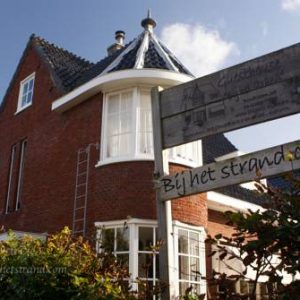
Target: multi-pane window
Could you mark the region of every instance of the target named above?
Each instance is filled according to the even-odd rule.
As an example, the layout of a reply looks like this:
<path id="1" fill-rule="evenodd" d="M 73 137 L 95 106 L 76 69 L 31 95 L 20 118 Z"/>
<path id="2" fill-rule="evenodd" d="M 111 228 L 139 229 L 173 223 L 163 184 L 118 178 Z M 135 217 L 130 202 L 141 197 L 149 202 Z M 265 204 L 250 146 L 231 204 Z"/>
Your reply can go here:
<path id="1" fill-rule="evenodd" d="M 102 229 L 101 246 L 104 249 L 113 253 L 122 264 L 124 266 L 128 267 L 129 265 L 129 231 L 128 227 L 124 226 L 123 227 L 105 228 Z"/>
<path id="2" fill-rule="evenodd" d="M 117 93 L 106 94 L 104 109 L 105 112 L 103 126 L 102 155 L 102 160 L 112 161 L 124 158 L 128 159 L 139 157 L 144 157 L 153 153 L 151 105 L 150 92 L 136 88 L 134 89 Z"/>
<path id="3" fill-rule="evenodd" d="M 8 175 L 8 184 L 6 200 L 6 205 L 5 212 L 6 214 L 12 211 L 13 209 L 13 197 L 14 175 L 13 177 L 14 173 L 16 160 L 16 155 L 17 147 L 15 144 L 13 147 L 12 145 L 10 161 Z"/>
<path id="4" fill-rule="evenodd" d="M 159 260 L 159 256 L 156 247 L 156 240 L 157 238 L 156 227 L 151 226 L 151 227 L 138 226 L 138 231 L 138 277 L 142 280 L 147 280 L 150 287 L 154 286 L 159 275 L 159 266 L 158 268 Z"/>
<path id="5" fill-rule="evenodd" d="M 34 85 L 35 73 L 33 73 L 21 82 L 20 87 L 19 98 L 17 111 L 21 110 L 31 105 L 32 103 L 33 93 Z"/>
<path id="6" fill-rule="evenodd" d="M 16 203 L 15 210 L 17 210 L 20 208 L 21 202 L 21 198 L 23 183 L 23 178 L 25 159 L 26 152 L 27 146 L 27 140 L 23 140 L 21 143 L 20 155 L 19 170 L 17 188 Z"/>
<path id="7" fill-rule="evenodd" d="M 12 146 L 9 166 L 8 173 L 7 194 L 6 198 L 6 202 L 5 213 L 9 213 L 19 209 L 21 204 L 22 186 L 23 188 L 24 170 L 26 153 L 27 145 L 27 140 L 22 140 L 21 142 Z"/>
<path id="8" fill-rule="evenodd" d="M 178 146 L 171 149 L 170 150 L 170 160 L 172 160 L 176 162 L 185 164 L 189 164 L 193 166 L 198 166 L 202 165 L 201 154 L 201 141 L 196 141 Z"/>
<path id="9" fill-rule="evenodd" d="M 133 131 L 132 112 L 133 92 L 123 92 L 125 93 L 114 94 L 108 97 L 107 106 L 107 141 L 106 156 L 111 158 L 121 156 L 126 156 L 132 152 L 132 141 Z"/>
<path id="10" fill-rule="evenodd" d="M 153 138 L 152 133 L 152 119 L 151 104 L 150 93 L 145 91 L 140 92 L 139 111 L 138 117 L 139 117 L 138 137 L 138 141 L 139 153 L 149 154 L 153 154 Z"/>
<path id="11" fill-rule="evenodd" d="M 200 239 L 200 233 L 194 231 L 183 229 L 178 229 L 178 254 L 179 292 L 183 295 L 188 288 L 192 287 L 195 293 L 200 294 L 201 290 L 201 284 L 203 284 L 202 280 L 203 272 L 201 271 L 200 264 L 205 262 L 200 260 L 201 256 L 201 252 L 204 252 L 204 246 Z"/>
<path id="12" fill-rule="evenodd" d="M 102 127 L 102 138 L 101 161 L 105 163 L 135 159 L 153 159 L 153 140 L 152 117 L 150 89 L 142 88 L 137 88 L 106 94 L 104 102 L 104 111 Z M 198 166 L 202 164 L 201 157 L 201 141 L 197 141 L 169 149 L 169 159 L 174 162 L 194 166 Z"/>
<path id="13" fill-rule="evenodd" d="M 157 229 L 157 223 L 151 220 L 129 219 L 124 227 L 124 221 L 121 220 L 101 223 L 97 223 L 99 238 L 100 236 L 100 249 L 108 249 L 127 265 L 131 275 L 130 284 L 134 290 L 140 290 L 147 285 L 149 289 L 156 285 L 159 278 L 159 253 Z M 174 283 L 179 284 L 175 287 L 177 295 L 184 295 L 185 290 L 191 286 L 196 293 L 206 293 L 206 285 L 205 276 L 206 272 L 204 242 L 205 236 L 203 228 L 196 227 L 184 224 L 174 220 L 173 235 L 174 247 L 170 245 L 171 248 L 175 250 L 174 254 L 175 264 L 171 263 L 174 267 L 170 267 L 170 277 L 174 278 Z M 168 262 L 163 262 L 167 267 Z M 139 278 L 138 283 L 135 278 Z"/>
<path id="14" fill-rule="evenodd" d="M 132 222 L 129 221 L 125 226 L 122 221 L 114 225 L 107 223 L 102 223 L 99 234 L 100 240 L 98 244 L 100 251 L 107 250 L 111 252 L 128 268 L 131 275 L 131 284 L 134 290 L 142 289 L 146 284 L 150 289 L 154 286 L 158 278 L 158 274 L 159 270 L 158 265 L 159 262 L 157 249 L 155 247 L 157 240 L 156 225 L 154 225 L 152 221 L 144 223 L 135 220 Z M 139 278 L 139 283 L 142 285 L 138 285 L 136 278 Z"/>

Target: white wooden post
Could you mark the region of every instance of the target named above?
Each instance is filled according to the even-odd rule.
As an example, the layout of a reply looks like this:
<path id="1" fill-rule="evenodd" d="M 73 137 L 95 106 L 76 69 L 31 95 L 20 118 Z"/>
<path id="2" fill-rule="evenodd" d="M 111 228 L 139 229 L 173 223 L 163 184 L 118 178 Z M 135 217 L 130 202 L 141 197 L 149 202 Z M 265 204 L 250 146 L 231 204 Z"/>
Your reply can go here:
<path id="1" fill-rule="evenodd" d="M 156 203 L 158 227 L 158 232 L 159 238 L 163 243 L 161 246 L 159 253 L 159 270 L 160 280 L 168 285 L 162 295 L 162 300 L 168 300 L 173 298 L 174 294 L 174 277 L 172 273 L 174 272 L 173 266 L 174 262 L 172 231 L 172 222 L 171 201 L 162 201 L 160 194 L 160 190 L 159 187 L 156 191 Z M 162 144 L 161 121 L 160 115 L 159 92 L 163 89 L 160 87 L 156 87 L 151 90 L 152 112 L 153 133 L 154 147 L 154 179 L 158 180 L 163 176 L 169 173 L 168 157 L 166 149 L 163 152 Z"/>

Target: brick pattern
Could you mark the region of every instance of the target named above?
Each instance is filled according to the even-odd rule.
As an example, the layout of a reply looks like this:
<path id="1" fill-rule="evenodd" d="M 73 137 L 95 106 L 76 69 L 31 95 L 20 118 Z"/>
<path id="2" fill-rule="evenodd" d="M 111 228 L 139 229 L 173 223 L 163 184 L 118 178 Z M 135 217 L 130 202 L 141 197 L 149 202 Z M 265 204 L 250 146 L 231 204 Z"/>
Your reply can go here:
<path id="1" fill-rule="evenodd" d="M 1 159 L 0 178 L 5 178 L 0 183 L 0 224 L 4 224 L 8 228 L 36 232 L 53 232 L 66 225 L 72 226 L 72 218 L 75 187 L 77 150 L 91 143 L 99 142 L 101 133 L 102 95 L 98 94 L 87 101 L 62 114 L 51 111 L 51 103 L 60 96 L 54 85 L 48 69 L 34 49 L 29 47 L 12 85 L 3 111 L 0 115 L 0 128 L 6 128 L 0 131 L 0 155 Z M 92 147 L 88 196 L 87 215 L 88 228 L 92 229 L 95 221 L 101 221 L 119 219 L 125 219 L 129 216 L 139 218 L 156 219 L 155 198 L 155 192 L 153 188 L 153 162 L 148 161 L 138 162 L 137 161 L 111 164 L 94 168 L 99 158 L 99 151 Z M 14 143 L 18 143 L 26 137 L 28 142 L 24 171 L 24 183 L 20 210 L 4 215 L 7 189 L 7 180 L 11 147 Z M 194 225 L 207 225 L 207 212 L 206 195 L 188 197 L 181 200 L 177 200 L 172 203 L 174 219 Z M 19 82 L 35 71 L 36 73 L 33 100 L 33 105 L 15 116 L 19 90 Z M 172 165 L 171 172 L 183 170 L 182 166 Z"/>

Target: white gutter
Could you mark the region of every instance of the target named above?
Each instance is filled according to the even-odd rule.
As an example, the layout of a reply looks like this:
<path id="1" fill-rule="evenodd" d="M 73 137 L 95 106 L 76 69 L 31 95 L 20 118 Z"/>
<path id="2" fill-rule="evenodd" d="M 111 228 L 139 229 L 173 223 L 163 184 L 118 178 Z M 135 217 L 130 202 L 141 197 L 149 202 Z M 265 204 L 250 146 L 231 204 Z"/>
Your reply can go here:
<path id="1" fill-rule="evenodd" d="M 131 70 L 125 70 L 113 72 L 94 78 L 88 82 L 80 86 L 69 93 L 56 100 L 52 104 L 52 110 L 54 111 L 63 112 L 81 103 L 96 94 L 104 91 L 110 89 L 118 88 L 119 84 L 131 86 L 135 84 L 144 84 L 156 86 L 157 85 L 162 85 L 171 86 L 192 80 L 195 77 L 180 73 L 175 73 L 174 71 L 155 69 L 137 69 Z"/>
<path id="2" fill-rule="evenodd" d="M 251 203 L 247 201 L 240 200 L 223 194 L 211 191 L 210 190 L 207 194 L 208 208 L 214 210 L 222 212 L 228 211 L 230 211 L 228 210 L 245 212 L 250 209 L 253 211 L 262 210 L 260 211 L 264 210 L 263 207 L 256 204 Z"/>

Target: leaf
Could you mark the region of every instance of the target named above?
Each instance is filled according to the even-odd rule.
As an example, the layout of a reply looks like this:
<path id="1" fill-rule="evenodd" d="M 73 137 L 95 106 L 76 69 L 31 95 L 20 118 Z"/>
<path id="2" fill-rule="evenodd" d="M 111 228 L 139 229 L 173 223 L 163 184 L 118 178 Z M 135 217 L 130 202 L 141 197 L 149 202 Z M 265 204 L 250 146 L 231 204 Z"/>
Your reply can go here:
<path id="1" fill-rule="evenodd" d="M 220 239 L 224 236 L 221 234 L 217 234 L 216 236 L 215 234 L 215 239 L 219 240 Z"/>

